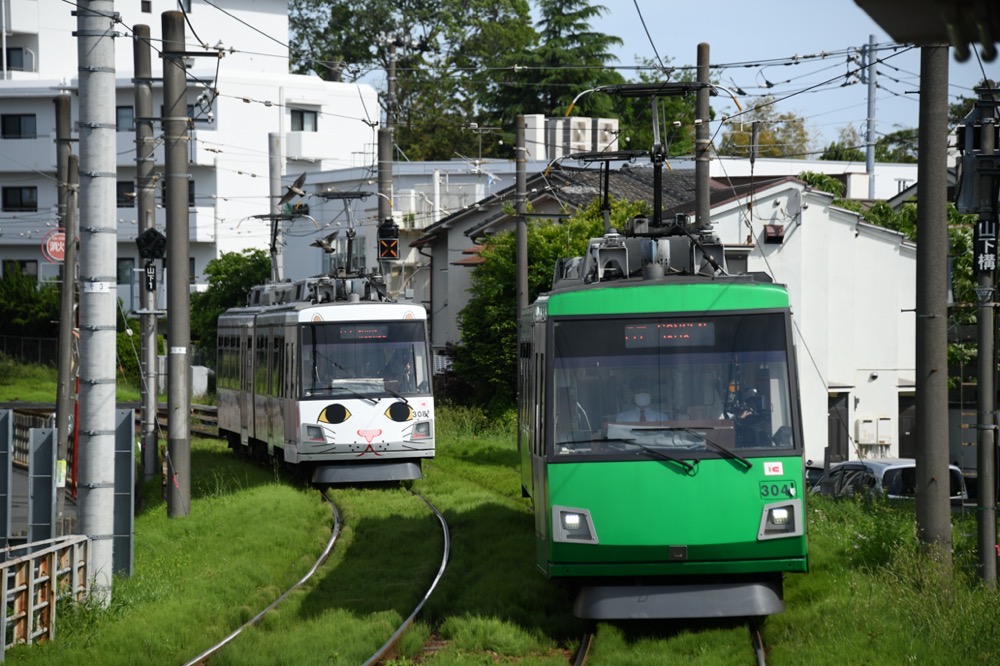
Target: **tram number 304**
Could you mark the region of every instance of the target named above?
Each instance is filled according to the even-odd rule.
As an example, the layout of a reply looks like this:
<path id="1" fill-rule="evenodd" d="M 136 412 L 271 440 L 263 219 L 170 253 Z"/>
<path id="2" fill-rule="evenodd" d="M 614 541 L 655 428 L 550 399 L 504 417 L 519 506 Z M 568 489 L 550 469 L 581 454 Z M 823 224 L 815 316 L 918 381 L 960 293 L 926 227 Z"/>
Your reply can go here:
<path id="1" fill-rule="evenodd" d="M 789 497 L 796 497 L 797 495 L 794 481 L 780 481 L 778 482 L 762 482 L 760 485 L 760 495 L 762 498 Z"/>

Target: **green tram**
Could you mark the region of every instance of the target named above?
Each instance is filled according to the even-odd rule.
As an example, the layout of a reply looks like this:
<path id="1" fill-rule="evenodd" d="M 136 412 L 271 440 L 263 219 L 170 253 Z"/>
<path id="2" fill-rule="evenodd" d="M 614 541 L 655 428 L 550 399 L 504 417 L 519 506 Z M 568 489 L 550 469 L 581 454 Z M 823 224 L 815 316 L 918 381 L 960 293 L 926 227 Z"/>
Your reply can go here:
<path id="1" fill-rule="evenodd" d="M 783 573 L 808 571 L 802 431 L 788 292 L 762 274 L 728 275 L 721 246 L 713 237 L 676 227 L 657 237 L 644 227 L 591 240 L 586 257 L 559 261 L 553 289 L 523 311 L 519 326 L 519 443 L 523 492 L 534 502 L 536 566 L 549 578 L 569 580 L 578 587 L 574 613 L 584 619 L 762 617 L 783 611 Z"/>

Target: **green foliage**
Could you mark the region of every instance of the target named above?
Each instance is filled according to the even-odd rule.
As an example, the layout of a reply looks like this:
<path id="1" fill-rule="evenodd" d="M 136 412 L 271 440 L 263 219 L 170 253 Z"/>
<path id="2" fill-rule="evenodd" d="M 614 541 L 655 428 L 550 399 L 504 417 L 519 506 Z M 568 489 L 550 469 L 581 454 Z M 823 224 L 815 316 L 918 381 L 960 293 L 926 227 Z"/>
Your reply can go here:
<path id="1" fill-rule="evenodd" d="M 837 197 L 842 197 L 845 190 L 845 185 L 839 180 L 826 174 L 808 171 L 799 173 L 797 178 L 805 182 L 812 188 L 832 194 Z"/>
<path id="2" fill-rule="evenodd" d="M 205 273 L 209 285 L 205 292 L 191 294 L 191 341 L 205 357 L 209 365 L 215 365 L 217 319 L 227 308 L 246 305 L 247 296 L 252 287 L 266 282 L 270 275 L 270 257 L 263 249 L 248 249 L 241 253 L 227 252 L 207 263 Z"/>
<path id="3" fill-rule="evenodd" d="M 810 137 L 804 119 L 792 113 L 777 114 L 774 106 L 776 99 L 772 96 L 763 96 L 756 105 L 737 118 L 730 121 L 729 129 L 724 132 L 717 154 L 739 157 L 746 157 L 750 155 L 753 123 L 757 123 L 757 145 L 756 156 L 761 157 L 788 158 L 804 158 L 808 155 L 810 147 Z"/>
<path id="4" fill-rule="evenodd" d="M 918 145 L 918 131 L 915 127 L 897 131 L 878 138 L 875 147 L 875 162 L 917 163 Z"/>
<path id="5" fill-rule="evenodd" d="M 0 335 L 34 337 L 53 337 L 54 323 L 58 322 L 60 314 L 60 283 L 52 282 L 39 283 L 35 278 L 26 275 L 17 269 L 11 270 L 8 265 L 0 281 Z"/>
<path id="6" fill-rule="evenodd" d="M 453 400 L 487 406 L 489 413 L 495 413 L 510 408 L 516 398 L 516 343 L 517 333 L 516 234 L 514 230 L 508 230 L 484 241 L 481 255 L 485 262 L 476 268 L 472 277 L 471 298 L 458 317 L 463 341 L 455 349 L 452 371 L 468 390 L 463 396 L 449 396 Z M 539 294 L 551 288 L 555 263 L 559 258 L 583 255 L 590 238 L 604 235 L 604 226 L 598 199 L 561 224 L 545 220 L 533 221 L 528 227 L 528 302 L 534 301 Z M 620 230 L 626 220 L 649 212 L 647 203 L 612 200 L 610 222 Z"/>

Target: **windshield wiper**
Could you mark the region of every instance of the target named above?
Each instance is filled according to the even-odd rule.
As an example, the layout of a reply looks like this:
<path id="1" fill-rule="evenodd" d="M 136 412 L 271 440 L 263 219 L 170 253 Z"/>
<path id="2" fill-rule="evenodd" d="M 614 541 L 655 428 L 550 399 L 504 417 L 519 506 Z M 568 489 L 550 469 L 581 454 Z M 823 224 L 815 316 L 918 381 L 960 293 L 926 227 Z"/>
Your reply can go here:
<path id="1" fill-rule="evenodd" d="M 402 401 L 408 405 L 408 400 L 403 396 L 395 391 L 391 389 L 384 385 L 383 389 L 394 397 Z"/>
<path id="2" fill-rule="evenodd" d="M 644 431 L 676 431 L 688 433 L 697 436 L 708 445 L 715 450 L 730 458 L 738 461 L 745 466 L 747 470 L 751 469 L 753 465 L 748 459 L 721 445 L 714 441 L 705 433 L 699 432 L 688 427 L 680 426 L 666 426 L 664 427 L 643 428 Z"/>
<path id="3" fill-rule="evenodd" d="M 649 447 L 637 442 L 633 442 L 633 444 L 652 456 L 660 458 L 680 465 L 685 469 L 688 474 L 693 474 L 695 470 L 695 466 L 688 462 L 670 455 L 659 450 Z"/>

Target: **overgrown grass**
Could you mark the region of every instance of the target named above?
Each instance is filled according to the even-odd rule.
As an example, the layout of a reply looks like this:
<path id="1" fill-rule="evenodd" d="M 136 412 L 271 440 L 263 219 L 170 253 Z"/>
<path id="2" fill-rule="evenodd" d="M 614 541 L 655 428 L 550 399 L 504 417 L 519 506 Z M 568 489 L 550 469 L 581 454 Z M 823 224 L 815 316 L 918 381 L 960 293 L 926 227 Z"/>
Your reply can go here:
<path id="1" fill-rule="evenodd" d="M 157 487 L 148 488 L 146 508 L 136 521 L 135 576 L 116 581 L 110 608 L 60 609 L 57 640 L 53 644 L 8 650 L 9 664 L 179 664 L 199 654 L 263 608 L 304 574 L 328 537 L 331 517 L 316 495 L 265 469 L 234 458 L 217 443 L 196 440 L 192 461 L 193 495 L 190 518 L 168 519 Z M 785 612 L 767 619 L 763 629 L 769 664 L 1000 663 L 1000 594 L 981 585 L 976 574 L 976 526 L 973 514 L 954 514 L 954 568 L 948 573 L 934 568 L 918 551 L 912 503 L 808 499 L 811 573 L 786 576 Z M 566 587 L 545 579 L 534 566 L 533 515 L 521 493 L 512 417 L 489 419 L 473 409 L 439 409 L 437 457 L 424 465 L 425 478 L 412 484 L 445 514 L 452 536 L 451 564 L 421 616 L 400 642 L 392 664 L 566 664 L 585 625 L 572 615 L 573 593 Z M 342 513 L 343 529 L 331 559 L 303 589 L 291 595 L 257 627 L 247 629 L 212 660 L 212 664 L 359 664 L 369 657 L 411 611 L 440 564 L 441 540 L 437 521 L 424 504 L 403 488 L 342 488 L 330 492 Z M 736 620 L 705 620 L 694 622 L 600 622 L 590 664 L 755 664 L 746 625 Z"/>
<path id="2" fill-rule="evenodd" d="M 58 377 L 57 368 L 48 365 L 24 363 L 18 360 L 0 353 L 0 402 L 55 403 L 58 390 Z M 116 375 L 116 401 L 120 403 L 139 402 L 141 395 L 140 387 L 118 371 Z"/>

